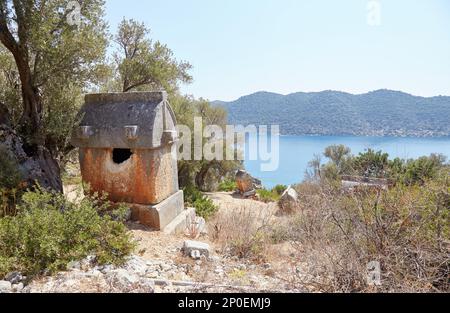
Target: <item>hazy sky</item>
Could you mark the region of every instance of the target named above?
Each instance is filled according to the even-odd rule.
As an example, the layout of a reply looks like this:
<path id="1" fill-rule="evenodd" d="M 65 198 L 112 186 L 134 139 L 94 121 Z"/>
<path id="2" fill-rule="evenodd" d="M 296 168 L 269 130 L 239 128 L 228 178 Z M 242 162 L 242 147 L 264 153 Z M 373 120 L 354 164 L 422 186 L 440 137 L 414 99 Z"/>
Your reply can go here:
<path id="1" fill-rule="evenodd" d="M 285 94 L 300 91 L 340 90 L 355 93 L 360 93 L 383 88 L 400 90 L 421 96 L 450 95 L 450 0 L 377 0 L 381 5 L 381 24 L 377 26 L 368 26 L 368 0 L 144 0 L 106 0 L 106 13 L 111 29 L 115 31 L 118 24 L 123 17 L 144 21 L 152 30 L 151 36 L 168 45 L 177 58 L 189 61 L 193 66 L 194 83 L 182 87 L 182 92 L 213 100 L 234 100 L 244 95 L 263 90 Z"/>

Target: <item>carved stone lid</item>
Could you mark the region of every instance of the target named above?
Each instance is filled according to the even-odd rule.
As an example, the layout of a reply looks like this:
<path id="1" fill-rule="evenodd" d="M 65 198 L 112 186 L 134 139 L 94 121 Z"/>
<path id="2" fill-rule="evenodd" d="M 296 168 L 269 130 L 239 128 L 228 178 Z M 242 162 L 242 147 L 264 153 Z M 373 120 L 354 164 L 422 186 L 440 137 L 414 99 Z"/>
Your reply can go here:
<path id="1" fill-rule="evenodd" d="M 71 143 L 77 147 L 102 148 L 126 148 L 153 149 L 169 144 L 174 139 L 176 120 L 173 112 L 167 100 L 167 92 L 132 92 L 130 93 L 115 93 L 89 94 L 85 96 L 85 103 L 80 112 L 81 123 L 73 130 Z"/>

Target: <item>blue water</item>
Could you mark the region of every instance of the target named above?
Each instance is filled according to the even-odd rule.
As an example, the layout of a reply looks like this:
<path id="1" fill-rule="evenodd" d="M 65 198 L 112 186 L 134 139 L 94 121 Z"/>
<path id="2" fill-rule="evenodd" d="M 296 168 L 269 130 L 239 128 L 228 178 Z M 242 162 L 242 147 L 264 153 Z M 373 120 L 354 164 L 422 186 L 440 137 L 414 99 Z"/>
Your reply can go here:
<path id="1" fill-rule="evenodd" d="M 335 144 L 343 144 L 351 148 L 353 154 L 357 154 L 364 151 L 369 148 L 376 150 L 381 150 L 390 154 L 390 158 L 400 157 L 404 159 L 415 158 L 433 153 L 441 153 L 450 158 L 450 137 L 438 138 L 411 138 L 389 137 L 365 137 L 343 136 L 280 136 L 280 160 L 278 170 L 271 172 L 265 172 L 261 171 L 260 164 L 268 162 L 254 161 L 248 160 L 248 154 L 246 155 L 245 166 L 247 170 L 255 177 L 261 179 L 264 186 L 270 189 L 277 184 L 283 184 L 287 185 L 301 182 L 304 178 L 308 162 L 313 159 L 314 154 L 321 154 L 323 163 L 327 162 L 327 158 L 323 157 L 323 152 L 327 146 Z"/>

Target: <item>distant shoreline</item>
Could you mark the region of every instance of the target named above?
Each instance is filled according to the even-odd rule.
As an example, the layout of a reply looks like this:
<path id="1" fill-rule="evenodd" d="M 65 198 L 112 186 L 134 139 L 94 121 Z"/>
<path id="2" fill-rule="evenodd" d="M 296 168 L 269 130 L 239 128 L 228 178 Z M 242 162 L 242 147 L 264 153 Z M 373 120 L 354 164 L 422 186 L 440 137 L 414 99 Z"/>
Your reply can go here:
<path id="1" fill-rule="evenodd" d="M 449 135 L 437 136 L 413 136 L 407 135 L 403 136 L 387 135 L 364 135 L 344 134 L 280 134 L 280 137 L 296 137 L 300 136 L 311 137 L 357 137 L 378 138 L 402 138 L 423 139 L 450 139 L 450 133 Z"/>
<path id="2" fill-rule="evenodd" d="M 364 135 L 342 134 L 290 134 L 281 134 L 278 136 L 283 137 L 351 137 L 372 138 L 402 138 L 409 139 L 407 138 L 416 139 L 449 139 L 450 141 L 450 133 L 449 135 L 439 136 L 406 136 L 384 135 Z"/>

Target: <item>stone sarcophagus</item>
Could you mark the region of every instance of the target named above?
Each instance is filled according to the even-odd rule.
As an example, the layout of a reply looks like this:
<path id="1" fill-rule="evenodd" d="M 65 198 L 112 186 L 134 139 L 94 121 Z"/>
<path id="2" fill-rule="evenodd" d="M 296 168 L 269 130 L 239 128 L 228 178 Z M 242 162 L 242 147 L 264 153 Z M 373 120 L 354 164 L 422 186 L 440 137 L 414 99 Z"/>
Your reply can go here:
<path id="1" fill-rule="evenodd" d="M 85 96 L 85 104 L 80 111 L 81 121 L 80 126 L 76 127 L 72 136 L 72 144 L 79 148 L 79 155 L 81 171 L 83 182 L 88 184 L 92 192 L 108 193 L 109 200 L 115 202 L 128 203 L 132 210 L 132 218 L 160 231 L 168 227 L 172 229 L 175 222 L 184 220 L 183 214 L 184 208 L 183 194 L 178 185 L 177 160 L 177 133 L 175 128 L 176 120 L 173 112 L 167 100 L 166 92 L 136 92 L 134 93 L 120 93 L 90 94 Z"/>

